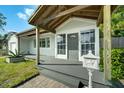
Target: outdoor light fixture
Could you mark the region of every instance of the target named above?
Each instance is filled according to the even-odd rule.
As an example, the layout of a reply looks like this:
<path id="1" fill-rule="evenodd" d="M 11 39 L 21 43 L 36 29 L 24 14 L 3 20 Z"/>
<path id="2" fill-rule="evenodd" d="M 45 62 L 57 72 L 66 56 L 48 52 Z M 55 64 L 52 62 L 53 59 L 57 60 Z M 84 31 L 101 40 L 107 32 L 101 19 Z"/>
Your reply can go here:
<path id="1" fill-rule="evenodd" d="M 82 58 L 82 63 L 84 68 L 87 68 L 89 75 L 89 83 L 88 87 L 91 88 L 92 88 L 92 72 L 95 70 L 99 70 L 99 59 L 101 59 L 97 56 L 93 55 L 91 50 L 90 49 L 87 55 L 83 55 Z"/>

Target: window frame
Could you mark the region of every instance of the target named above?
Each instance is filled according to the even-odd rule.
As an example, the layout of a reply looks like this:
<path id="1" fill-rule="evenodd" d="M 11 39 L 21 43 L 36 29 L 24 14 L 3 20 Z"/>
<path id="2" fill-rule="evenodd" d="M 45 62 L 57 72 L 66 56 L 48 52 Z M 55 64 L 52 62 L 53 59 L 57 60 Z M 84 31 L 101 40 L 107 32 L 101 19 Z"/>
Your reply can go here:
<path id="1" fill-rule="evenodd" d="M 66 55 L 66 39 L 67 37 L 65 33 L 63 33 L 61 34 L 57 34 L 57 55 Z M 62 36 L 63 35 L 65 35 L 63 37 L 65 38 L 61 41 L 59 43 L 58 41 L 58 36 Z"/>
<path id="2" fill-rule="evenodd" d="M 80 44 L 81 49 L 80 52 L 81 56 L 86 55 L 90 49 L 91 51 L 92 49 L 92 53 L 95 55 L 95 46 L 96 42 L 95 35 L 96 37 L 95 30 L 96 29 L 89 29 L 85 31 L 81 31 L 80 33 L 81 37 Z M 89 39 L 89 42 L 83 42 L 82 40 L 82 36 L 84 38 L 86 37 L 81 35 L 83 34 L 84 36 L 87 32 L 89 36 L 88 39 L 85 39 L 88 40 Z M 92 32 L 94 37 L 92 38 L 95 40 L 91 41 L 91 34 Z M 82 47 L 84 45 L 85 47 L 82 51 Z M 88 44 L 90 48 L 88 50 L 87 46 Z M 82 53 L 83 51 L 84 53 L 85 54 Z M 93 50 L 92 48 L 93 46 Z M 89 38 L 90 37 L 90 40 Z M 86 40 L 84 40 L 84 41 L 85 41 Z"/>
<path id="3" fill-rule="evenodd" d="M 50 48 L 50 37 L 44 37 L 42 38 L 41 37 L 39 42 L 40 44 L 40 48 Z M 42 39 L 43 41 L 44 38 L 44 43 L 45 43 L 43 47 L 43 43 L 42 45 L 43 42 Z M 49 45 L 48 43 L 49 40 Z"/>
<path id="4" fill-rule="evenodd" d="M 36 47 L 36 39 L 33 39 L 33 45 L 35 49 Z"/>

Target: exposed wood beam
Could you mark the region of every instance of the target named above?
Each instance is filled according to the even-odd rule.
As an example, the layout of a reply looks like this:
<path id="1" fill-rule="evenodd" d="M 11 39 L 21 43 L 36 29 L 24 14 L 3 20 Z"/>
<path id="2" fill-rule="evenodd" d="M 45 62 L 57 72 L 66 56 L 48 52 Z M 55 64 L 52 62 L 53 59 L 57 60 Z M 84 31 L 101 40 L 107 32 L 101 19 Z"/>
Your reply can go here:
<path id="1" fill-rule="evenodd" d="M 102 22 L 103 16 L 103 6 L 102 6 L 97 20 L 97 26 Z"/>
<path id="2" fill-rule="evenodd" d="M 57 18 L 55 19 L 48 23 L 50 24 L 46 24 L 49 26 L 47 27 L 52 27 L 52 24 L 53 26 L 56 22 L 57 24 L 60 19 Z"/>
<path id="3" fill-rule="evenodd" d="M 42 7 L 43 9 L 43 5 L 40 5 L 37 9 L 35 13 L 32 15 L 31 16 L 28 21 L 30 23 L 32 20 L 41 9 Z"/>
<path id="4" fill-rule="evenodd" d="M 46 17 L 47 18 L 43 20 L 45 21 L 41 22 L 45 25 L 50 22 L 53 21 L 51 18 L 56 15 L 62 11 L 66 10 L 66 7 L 64 5 L 60 5 L 57 7 L 56 8 L 53 12 L 52 10 L 50 15 L 52 16 Z"/>
<path id="5" fill-rule="evenodd" d="M 59 14 L 52 16 L 45 20 L 49 20 L 49 21 L 56 18 L 61 17 L 65 15 L 67 15 L 77 11 L 81 9 L 83 9 L 89 7 L 89 5 L 79 5 L 81 6 L 76 6 L 74 7 L 61 12 Z"/>
<path id="6" fill-rule="evenodd" d="M 31 18 L 31 19 L 28 20 L 29 24 L 36 25 L 36 21 L 42 13 L 43 15 L 48 6 L 46 5 L 40 5 L 38 9 L 36 11 Z"/>
<path id="7" fill-rule="evenodd" d="M 105 5 L 104 8 L 103 14 L 104 14 L 103 18 L 104 22 L 103 20 L 104 24 L 103 22 L 104 26 L 103 35 L 104 35 L 103 42 L 103 55 L 104 69 L 104 76 L 105 80 L 111 80 L 111 6 L 109 5 Z"/>
<path id="8" fill-rule="evenodd" d="M 42 17 L 45 18 L 50 14 L 51 14 L 51 10 L 53 12 L 54 9 L 55 11 L 56 5 L 51 5 L 53 6 L 47 6 L 50 7 L 46 9 L 45 12 Z"/>
<path id="9" fill-rule="evenodd" d="M 84 16 L 86 15 L 82 16 L 84 15 L 73 15 L 71 16 L 76 17 L 83 18 L 92 19 L 96 20 L 97 18 L 98 17 L 88 16 Z"/>
<path id="10" fill-rule="evenodd" d="M 43 17 L 42 15 L 38 20 L 36 24 L 40 24 L 45 25 L 51 21 L 53 20 L 51 19 L 50 21 L 49 19 L 54 16 L 58 14 L 60 12 L 66 9 L 64 6 L 65 5 L 56 5 L 52 6 L 49 6 L 48 10 L 45 11 L 48 13 L 44 14 L 43 13 Z M 42 21 L 41 22 L 41 20 L 42 20 Z"/>
<path id="11" fill-rule="evenodd" d="M 40 21 L 46 19 L 48 16 L 57 11 L 55 11 L 57 7 L 58 6 L 52 5 L 54 6 L 49 6 L 49 8 L 47 9 L 43 15 L 44 16 L 40 16 L 38 19 L 37 23 L 39 24 L 43 23 L 44 25 L 48 23 L 45 21 Z"/>
<path id="12" fill-rule="evenodd" d="M 26 36 L 32 34 L 36 33 L 34 32 L 36 31 L 32 31 L 30 32 L 25 33 L 17 36 L 21 37 Z"/>
<path id="13" fill-rule="evenodd" d="M 55 22 L 57 23 L 52 26 L 51 27 L 55 29 L 57 27 L 67 20 L 70 16 L 71 15 L 66 15 L 68 16 L 64 16 L 57 22 Z"/>
<path id="14" fill-rule="evenodd" d="M 39 34 L 43 34 L 48 32 L 46 31 L 42 31 L 44 32 L 39 32 Z M 36 33 L 28 35 L 26 35 L 30 37 L 31 36 L 37 35 L 36 34 Z"/>
<path id="15" fill-rule="evenodd" d="M 92 12 L 99 13 L 100 11 L 99 10 L 87 9 L 83 9 L 79 11 L 86 12 Z"/>
<path id="16" fill-rule="evenodd" d="M 98 16 L 99 15 L 97 15 L 93 13 L 88 14 L 84 13 L 80 13 L 82 12 L 78 13 L 74 13 L 71 15 L 75 17 L 86 18 L 95 19 L 96 20 Z"/>
<path id="17" fill-rule="evenodd" d="M 33 30 L 32 31 L 18 35 L 19 37 L 23 37 L 28 36 L 34 34 L 35 36 L 36 32 L 37 31 Z M 40 29 L 40 33 L 44 32 L 46 30 Z"/>
<path id="18" fill-rule="evenodd" d="M 47 31 L 48 32 L 56 33 L 56 30 L 54 29 L 52 29 L 42 25 L 38 25 L 38 27 Z"/>
<path id="19" fill-rule="evenodd" d="M 87 16 L 94 17 L 98 17 L 98 14 L 96 13 L 91 13 L 79 12 L 75 12 L 77 13 L 73 13 L 72 15 L 83 16 Z"/>

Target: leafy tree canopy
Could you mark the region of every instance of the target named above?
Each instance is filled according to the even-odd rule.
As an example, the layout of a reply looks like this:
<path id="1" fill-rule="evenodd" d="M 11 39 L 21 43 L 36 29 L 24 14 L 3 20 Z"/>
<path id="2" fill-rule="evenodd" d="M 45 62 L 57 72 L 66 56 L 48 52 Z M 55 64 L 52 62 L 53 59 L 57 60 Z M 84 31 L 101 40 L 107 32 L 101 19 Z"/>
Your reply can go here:
<path id="1" fill-rule="evenodd" d="M 4 29 L 3 25 L 4 27 L 6 24 L 6 18 L 1 12 L 0 14 L 0 31 L 3 31 Z"/>
<path id="2" fill-rule="evenodd" d="M 124 36 L 124 5 L 120 5 L 122 6 L 118 6 L 112 15 L 111 22 L 112 26 L 111 24 L 112 30 L 112 35 L 115 36 Z M 100 27 L 100 31 L 103 31 L 103 24 L 101 24 Z"/>
<path id="3" fill-rule="evenodd" d="M 112 24 L 113 30 L 117 30 L 120 29 L 118 30 L 122 29 L 123 31 L 124 27 L 124 6 L 119 6 L 116 10 L 112 15 Z"/>

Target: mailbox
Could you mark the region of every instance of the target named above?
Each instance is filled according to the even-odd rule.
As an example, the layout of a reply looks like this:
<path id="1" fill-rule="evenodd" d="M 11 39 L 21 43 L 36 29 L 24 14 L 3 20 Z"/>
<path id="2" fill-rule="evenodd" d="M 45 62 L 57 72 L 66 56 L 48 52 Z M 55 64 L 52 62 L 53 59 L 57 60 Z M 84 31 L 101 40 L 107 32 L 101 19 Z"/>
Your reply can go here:
<path id="1" fill-rule="evenodd" d="M 91 50 L 89 50 L 88 54 L 81 57 L 83 57 L 82 63 L 83 61 L 83 67 L 87 68 L 88 69 L 94 69 L 98 70 L 99 68 L 99 57 L 94 55 L 93 55 Z"/>
<path id="2" fill-rule="evenodd" d="M 99 70 L 99 59 L 101 59 L 97 56 L 93 55 L 91 50 L 89 50 L 88 54 L 83 56 L 82 57 L 82 63 L 84 68 L 87 68 L 89 76 L 89 82 L 88 87 L 91 88 L 92 88 L 92 72 L 95 70 Z"/>

